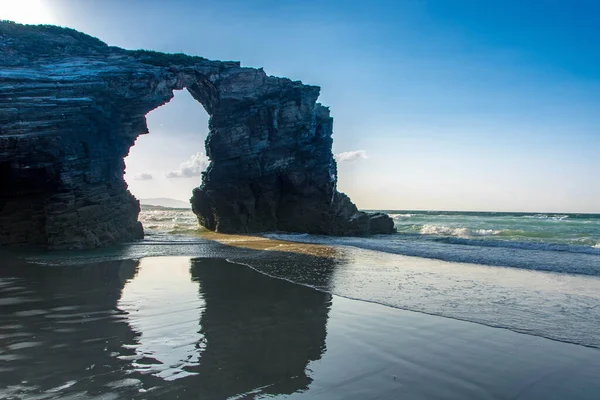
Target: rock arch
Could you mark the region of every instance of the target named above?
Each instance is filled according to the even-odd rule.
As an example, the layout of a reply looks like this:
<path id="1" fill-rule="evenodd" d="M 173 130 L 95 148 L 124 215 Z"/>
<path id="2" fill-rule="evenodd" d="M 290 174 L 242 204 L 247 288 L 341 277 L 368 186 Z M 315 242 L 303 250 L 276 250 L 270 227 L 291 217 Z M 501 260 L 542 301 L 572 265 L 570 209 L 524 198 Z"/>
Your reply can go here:
<path id="1" fill-rule="evenodd" d="M 148 51 L 130 51 L 108 46 L 99 40 L 70 29 L 51 26 L 27 26 L 6 22 L 0 22 L 0 165 L 0 244 L 34 244 L 54 248 L 91 248 L 141 238 L 144 230 L 138 221 L 139 203 L 129 192 L 123 178 L 125 158 L 138 135 L 148 133 L 145 114 L 171 100 L 174 91 L 186 88 L 210 115 L 206 150 L 211 162 L 202 179 L 202 185 L 194 190 L 191 201 L 200 223 L 210 229 L 226 233 L 276 230 L 341 235 L 390 232 L 394 226 L 389 216 L 360 213 L 347 197 L 336 190 L 337 170 L 331 151 L 333 122 L 328 109 L 317 102 L 320 88 L 285 78 L 267 76 L 262 69 L 244 68 L 237 62 L 215 61 L 178 54 L 166 54 Z"/>

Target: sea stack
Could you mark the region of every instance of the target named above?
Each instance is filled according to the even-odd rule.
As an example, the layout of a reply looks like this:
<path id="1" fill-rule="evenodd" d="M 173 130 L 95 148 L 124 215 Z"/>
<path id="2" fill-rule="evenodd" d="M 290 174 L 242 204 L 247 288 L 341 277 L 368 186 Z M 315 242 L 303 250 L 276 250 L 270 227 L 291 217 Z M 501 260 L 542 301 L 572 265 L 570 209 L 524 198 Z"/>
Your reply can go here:
<path id="1" fill-rule="evenodd" d="M 93 248 L 141 238 L 144 232 L 137 218 L 141 208 L 123 180 L 125 158 L 138 135 L 148 133 L 145 114 L 171 100 L 174 90 L 187 89 L 210 115 L 206 152 L 212 162 L 203 175 L 201 186 L 193 190 L 192 205 L 200 223 L 209 229 L 225 233 L 246 233 L 272 231 L 302 232 L 333 235 L 361 235 L 392 232 L 394 223 L 388 215 L 361 213 L 346 195 L 337 191 L 337 168 L 332 152 L 333 121 L 328 108 L 316 102 L 321 88 L 285 78 L 267 76 L 263 70 L 241 67 L 239 62 L 207 60 L 201 57 L 145 51 L 131 51 L 109 46 L 97 39 L 71 29 L 52 26 L 30 26 L 0 21 L 0 196 L 0 245 L 38 245 L 49 248 Z"/>

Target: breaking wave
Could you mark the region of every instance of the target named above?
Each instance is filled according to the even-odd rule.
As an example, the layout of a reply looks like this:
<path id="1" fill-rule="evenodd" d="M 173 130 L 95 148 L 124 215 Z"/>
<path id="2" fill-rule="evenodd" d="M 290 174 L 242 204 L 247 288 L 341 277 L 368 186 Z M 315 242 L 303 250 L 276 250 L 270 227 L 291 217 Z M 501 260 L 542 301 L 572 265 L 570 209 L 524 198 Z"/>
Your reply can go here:
<path id="1" fill-rule="evenodd" d="M 420 227 L 420 234 L 427 235 L 444 235 L 460 237 L 485 236 L 497 235 L 503 232 L 501 230 L 485 229 L 471 229 L 464 227 L 454 227 L 431 225 L 427 224 Z"/>
<path id="2" fill-rule="evenodd" d="M 389 214 L 388 214 L 392 219 L 397 220 L 401 220 L 410 218 L 412 217 L 416 215 L 414 214 L 407 213 L 401 214 L 401 213 L 399 214 L 391 213 Z"/>
<path id="3" fill-rule="evenodd" d="M 190 209 L 171 209 L 162 207 L 142 206 L 142 210 L 139 216 L 139 220 L 143 226 L 147 236 L 162 234 L 166 233 L 178 235 L 194 234 L 202 230 L 198 223 L 197 218 Z"/>
<path id="4" fill-rule="evenodd" d="M 537 219 L 555 221 L 563 221 L 569 219 L 569 215 L 555 215 L 539 214 L 535 214 L 533 215 L 526 215 L 522 217 L 526 218 Z"/>

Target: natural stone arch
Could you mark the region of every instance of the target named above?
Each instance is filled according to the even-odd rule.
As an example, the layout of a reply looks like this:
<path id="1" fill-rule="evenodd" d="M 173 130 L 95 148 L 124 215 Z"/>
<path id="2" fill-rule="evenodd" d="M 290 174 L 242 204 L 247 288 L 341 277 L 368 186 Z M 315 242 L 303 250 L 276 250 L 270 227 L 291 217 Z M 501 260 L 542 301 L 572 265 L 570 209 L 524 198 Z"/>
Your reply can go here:
<path id="1" fill-rule="evenodd" d="M 360 213 L 347 197 L 336 190 L 337 168 L 331 152 L 333 123 L 327 108 L 317 103 L 320 88 L 284 78 L 267 76 L 262 69 L 244 68 L 237 62 L 212 61 L 203 58 L 143 51 L 130 51 L 108 46 L 99 40 L 73 30 L 49 26 L 28 26 L 0 21 L 0 51 L 2 55 L 0 78 L 0 183 L 4 189 L 0 196 L 0 244 L 37 244 L 52 248 L 90 248 L 141 238 L 144 230 L 138 221 L 139 203 L 129 192 L 123 178 L 125 158 L 138 135 L 148 132 L 145 115 L 171 100 L 174 90 L 187 89 L 209 114 L 209 132 L 206 142 L 206 150 L 211 162 L 191 200 L 200 223 L 210 229 L 227 233 L 278 230 L 342 235 L 392 231 L 393 224 L 389 216 Z"/>

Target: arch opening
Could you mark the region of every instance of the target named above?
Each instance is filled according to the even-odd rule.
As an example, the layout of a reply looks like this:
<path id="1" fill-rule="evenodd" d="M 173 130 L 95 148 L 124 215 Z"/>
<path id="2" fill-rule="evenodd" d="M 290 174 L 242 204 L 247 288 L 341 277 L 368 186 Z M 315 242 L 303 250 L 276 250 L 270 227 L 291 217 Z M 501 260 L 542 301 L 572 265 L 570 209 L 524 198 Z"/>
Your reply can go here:
<path id="1" fill-rule="evenodd" d="M 186 88 L 173 91 L 174 97 L 167 103 L 149 112 L 146 116 L 148 133 L 138 136 L 125 159 L 125 180 L 131 193 L 137 198 L 141 205 L 141 212 L 138 218 L 146 234 L 158 232 L 185 232 L 199 229 L 198 220 L 191 210 L 190 199 L 194 188 L 201 184 L 201 176 L 210 162 L 205 151 L 205 141 L 208 134 L 209 115 L 204 107 Z"/>

